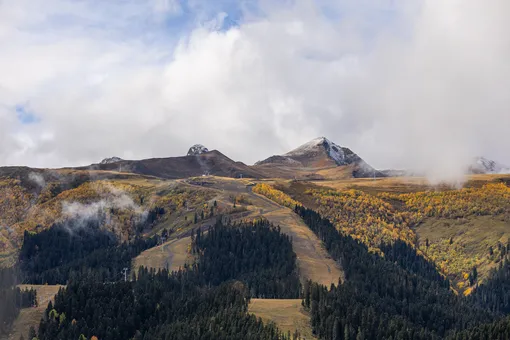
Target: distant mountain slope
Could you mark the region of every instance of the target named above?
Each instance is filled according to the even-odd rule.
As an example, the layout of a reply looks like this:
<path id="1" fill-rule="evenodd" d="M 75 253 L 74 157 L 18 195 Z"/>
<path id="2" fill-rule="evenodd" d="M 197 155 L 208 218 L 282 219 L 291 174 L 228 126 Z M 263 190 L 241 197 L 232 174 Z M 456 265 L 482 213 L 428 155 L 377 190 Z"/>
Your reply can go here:
<path id="1" fill-rule="evenodd" d="M 488 174 L 495 173 L 493 174 L 504 173 L 510 173 L 510 167 L 501 164 L 483 157 L 476 157 L 473 162 L 468 168 L 468 172 L 474 174 Z"/>
<path id="2" fill-rule="evenodd" d="M 492 160 L 488 159 L 484 157 L 475 157 L 470 164 L 465 167 L 465 174 L 505 174 L 510 173 L 510 167 L 504 165 Z M 426 171 L 408 170 L 402 169 L 398 170 L 394 169 L 389 169 L 380 171 L 388 177 L 426 177 Z"/>
<path id="3" fill-rule="evenodd" d="M 280 166 L 284 166 L 290 168 L 307 168 L 318 169 L 336 167 L 351 166 L 352 177 L 384 177 L 384 174 L 376 170 L 369 165 L 355 153 L 348 148 L 342 147 L 335 143 L 324 137 L 320 137 L 310 141 L 283 155 L 275 155 L 256 163 L 254 167 L 266 168 Z"/>
<path id="4" fill-rule="evenodd" d="M 113 163 L 103 164 L 96 164 L 86 167 L 77 168 L 83 170 L 87 169 L 120 171 L 153 176 L 169 179 L 174 179 L 205 175 L 212 175 L 230 177 L 247 177 L 256 178 L 263 177 L 260 173 L 241 162 L 236 162 L 216 150 L 205 152 L 198 152 L 198 154 L 178 157 L 160 158 L 156 158 L 140 160 L 125 160 Z"/>

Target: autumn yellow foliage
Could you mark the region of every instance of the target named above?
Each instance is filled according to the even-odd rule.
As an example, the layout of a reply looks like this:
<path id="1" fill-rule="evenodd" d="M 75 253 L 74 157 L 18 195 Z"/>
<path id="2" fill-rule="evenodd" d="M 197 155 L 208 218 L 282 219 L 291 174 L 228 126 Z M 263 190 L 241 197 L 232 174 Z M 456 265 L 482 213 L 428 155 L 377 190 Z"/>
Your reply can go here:
<path id="1" fill-rule="evenodd" d="M 508 223 L 510 219 L 510 188 L 502 183 L 488 183 L 481 187 L 464 188 L 457 190 L 429 191 L 402 194 L 388 193 L 382 193 L 377 196 L 400 207 L 399 210 L 411 214 L 410 220 L 420 233 L 421 227 L 434 220 L 444 220 L 443 226 L 449 230 L 467 228 L 474 228 L 469 221 L 480 221 L 476 228 L 478 233 L 490 233 L 488 221 L 481 217 L 486 216 L 499 220 L 499 223 Z M 476 246 L 472 244 L 474 236 L 470 235 L 471 229 L 464 232 L 458 232 L 454 236 L 445 236 L 428 240 L 422 239 L 419 246 L 429 259 L 433 261 L 444 274 L 457 283 L 460 290 L 467 289 L 463 292 L 469 295 L 468 282 L 468 274 L 474 267 L 478 268 L 479 278 L 483 279 L 498 259 L 500 254 L 496 243 L 504 239 L 503 234 L 497 237 L 481 237 L 484 241 L 477 241 Z M 433 236 L 442 234 L 441 230 L 435 230 Z M 493 255 L 489 257 L 489 247 L 493 248 Z M 427 227 L 429 233 L 434 230 Z"/>
<path id="2" fill-rule="evenodd" d="M 288 207 L 292 209 L 297 205 L 302 205 L 293 199 L 282 191 L 276 189 L 270 185 L 263 183 L 259 183 L 253 187 L 252 191 L 266 197 L 283 206 Z"/>
<path id="3" fill-rule="evenodd" d="M 431 242 L 429 247 L 424 250 L 430 260 L 432 260 L 441 270 L 446 275 L 451 275 L 457 280 L 462 280 L 467 281 L 469 274 L 466 274 L 474 267 L 481 265 L 483 258 L 482 258 L 476 254 L 471 254 L 471 256 L 466 256 L 463 245 L 456 242 L 451 242 L 447 239 L 443 239 L 435 243 Z"/>
<path id="4" fill-rule="evenodd" d="M 26 214 L 30 206 L 30 203 L 33 198 L 33 195 L 20 185 L 20 181 L 13 179 L 0 179 L 0 225 L 10 225 L 18 222 L 22 220 Z"/>
<path id="5" fill-rule="evenodd" d="M 418 193 L 396 194 L 386 193 L 380 194 L 380 198 L 398 200 L 404 203 L 407 210 L 413 213 L 415 218 L 420 220 L 426 217 L 436 217 L 457 218 L 475 215 L 479 216 L 484 215 L 505 215 L 510 219 L 510 188 L 502 183 L 489 183 L 480 188 L 465 188 L 458 190 L 417 192 Z"/>
<path id="6" fill-rule="evenodd" d="M 405 241 L 409 244 L 414 245 L 416 237 L 410 226 L 415 222 L 411 213 L 397 211 L 392 205 L 377 197 L 358 190 L 337 191 L 328 189 L 311 189 L 305 192 L 313 197 L 318 207 L 318 212 L 332 221 L 339 231 L 359 240 L 372 248 L 377 249 L 382 242 L 389 243 L 398 239 Z"/>

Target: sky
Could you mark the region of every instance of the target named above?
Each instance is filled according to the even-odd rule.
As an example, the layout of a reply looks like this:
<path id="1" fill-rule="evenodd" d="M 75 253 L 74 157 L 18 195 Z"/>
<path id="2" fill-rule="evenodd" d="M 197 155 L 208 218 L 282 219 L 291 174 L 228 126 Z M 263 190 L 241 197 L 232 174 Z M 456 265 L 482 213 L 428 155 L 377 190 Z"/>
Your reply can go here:
<path id="1" fill-rule="evenodd" d="M 59 167 L 91 164 L 114 155 L 128 160 L 184 155 L 192 144 L 200 143 L 211 149 L 217 149 L 232 158 L 250 164 L 274 154 L 282 154 L 318 136 L 325 136 L 336 143 L 350 148 L 375 167 L 414 169 L 441 176 L 458 175 L 474 156 L 483 156 L 510 165 L 509 141 L 510 113 L 510 25 L 506 15 L 510 10 L 509 0 L 313 0 L 87 0 L 0 0 L 0 165 L 26 165 L 36 167 Z"/>

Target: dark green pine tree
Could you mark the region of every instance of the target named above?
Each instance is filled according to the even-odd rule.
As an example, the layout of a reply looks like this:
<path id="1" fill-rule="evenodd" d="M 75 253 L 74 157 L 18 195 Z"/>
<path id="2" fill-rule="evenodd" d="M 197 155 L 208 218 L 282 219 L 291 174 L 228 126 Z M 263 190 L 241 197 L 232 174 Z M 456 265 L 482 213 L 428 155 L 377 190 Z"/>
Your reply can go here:
<path id="1" fill-rule="evenodd" d="M 332 340 L 342 340 L 342 333 L 341 324 L 338 318 L 336 318 L 333 325 L 333 336 Z"/>

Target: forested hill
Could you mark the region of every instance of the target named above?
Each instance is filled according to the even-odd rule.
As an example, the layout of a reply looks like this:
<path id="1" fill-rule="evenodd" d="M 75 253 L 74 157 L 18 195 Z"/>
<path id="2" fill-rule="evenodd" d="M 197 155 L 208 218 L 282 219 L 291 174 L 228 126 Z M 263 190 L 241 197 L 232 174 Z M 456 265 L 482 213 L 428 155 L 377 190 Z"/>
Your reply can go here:
<path id="1" fill-rule="evenodd" d="M 312 210 L 297 206 L 295 210 L 324 242 L 326 248 L 333 258 L 341 263 L 345 272 L 346 282 L 336 287 L 326 287 L 310 282 L 306 285 L 304 303 L 310 311 L 313 330 L 320 339 L 436 339 L 450 338 L 455 339 L 490 339 L 486 337 L 478 337 L 484 330 L 492 335 L 491 339 L 508 339 L 510 335 L 510 323 L 506 320 L 500 320 L 508 311 L 508 273 L 508 263 L 502 267 L 489 283 L 475 291 L 470 299 L 454 294 L 449 288 L 448 281 L 444 279 L 435 271 L 433 266 L 403 242 L 390 245 L 382 245 L 387 258 L 369 252 L 366 246 L 349 236 L 341 235 L 331 223 Z"/>
<path id="2" fill-rule="evenodd" d="M 198 232 L 193 235 L 192 251 L 198 256 L 196 262 L 184 270 L 171 273 L 165 270 L 158 272 L 141 268 L 136 277 L 127 282 L 120 281 L 104 284 L 96 271 L 81 272 L 69 277 L 67 288 L 60 291 L 55 300 L 55 304 L 49 306 L 41 323 L 38 336 L 39 340 L 52 339 L 90 339 L 94 337 L 107 340 L 126 339 L 280 339 L 287 338 L 272 325 L 265 325 L 247 312 L 247 305 L 251 297 L 300 298 L 301 287 L 296 268 L 296 256 L 293 251 L 290 239 L 266 221 L 224 226 L 220 221 L 205 234 Z"/>
<path id="3" fill-rule="evenodd" d="M 509 300 L 510 267 L 507 253 L 487 283 L 475 289 L 469 298 L 454 293 L 447 278 L 437 271 L 435 266 L 405 242 L 380 243 L 381 253 L 372 251 L 361 241 L 339 232 L 331 222 L 312 210 L 298 205 L 293 209 L 320 239 L 333 259 L 340 263 L 346 278 L 340 285 L 328 287 L 309 281 L 302 287 L 299 278 L 291 239 L 265 220 L 224 225 L 220 221 L 205 233 L 198 230 L 192 233 L 190 252 L 195 255 L 195 262 L 176 272 L 141 269 L 127 283 L 119 277 L 120 266 L 130 266 L 131 260 L 140 250 L 154 245 L 150 239 L 122 245 L 110 235 L 91 225 L 88 232 L 67 233 L 64 225 L 56 225 L 39 235 L 27 234 L 20 256 L 22 272 L 27 280 L 37 282 L 54 280 L 68 284 L 48 307 L 36 335 L 39 340 L 54 339 L 136 339 L 277 339 L 298 338 L 299 334 L 283 335 L 273 324 L 264 324 L 248 313 L 250 298 L 303 299 L 303 307 L 309 312 L 312 330 L 318 339 L 334 340 L 383 339 L 506 339 L 510 337 Z M 81 241 L 87 240 L 88 245 L 77 245 Z M 8 315 L 17 315 L 14 310 Z"/>
<path id="4" fill-rule="evenodd" d="M 86 221 L 71 221 L 63 223 L 58 223 L 38 234 L 25 231 L 23 244 L 19 254 L 19 265 L 24 282 L 34 284 L 66 284 L 71 275 L 93 270 L 102 282 L 115 281 L 119 279 L 122 269 L 131 267 L 131 260 L 145 249 L 155 246 L 157 242 L 156 238 L 145 239 L 137 238 L 129 243 L 120 243 L 115 235 L 100 228 L 98 222 L 94 220 Z"/>

